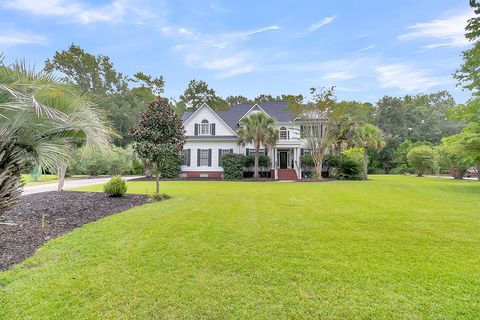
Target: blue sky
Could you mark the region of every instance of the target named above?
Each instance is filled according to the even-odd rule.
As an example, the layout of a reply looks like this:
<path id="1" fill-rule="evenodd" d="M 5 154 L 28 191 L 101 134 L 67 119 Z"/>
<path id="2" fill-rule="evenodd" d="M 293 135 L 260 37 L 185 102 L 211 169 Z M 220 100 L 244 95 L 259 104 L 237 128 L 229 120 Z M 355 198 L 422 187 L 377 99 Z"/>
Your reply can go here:
<path id="1" fill-rule="evenodd" d="M 139 71 L 154 75 L 163 75 L 166 80 L 165 96 L 178 97 L 191 79 L 203 79 L 221 95 L 244 95 L 252 98 L 261 93 L 280 94 L 307 94 L 309 88 L 336 85 L 339 99 L 375 102 L 384 95 L 400 95 L 449 90 L 459 102 L 464 102 L 470 95 L 458 89 L 451 75 L 461 62 L 460 53 L 470 46 L 463 36 L 466 20 L 473 14 L 467 0 L 339 1 L 234 1 L 217 0 L 205 1 L 181 0 L 174 1 L 134 0 L 93 1 L 82 0 L 0 0 L 0 50 L 10 62 L 17 58 L 24 58 L 30 63 L 39 66 L 56 51 L 65 49 L 72 43 L 76 43 L 91 53 L 109 55 L 118 70 L 129 75 Z"/>

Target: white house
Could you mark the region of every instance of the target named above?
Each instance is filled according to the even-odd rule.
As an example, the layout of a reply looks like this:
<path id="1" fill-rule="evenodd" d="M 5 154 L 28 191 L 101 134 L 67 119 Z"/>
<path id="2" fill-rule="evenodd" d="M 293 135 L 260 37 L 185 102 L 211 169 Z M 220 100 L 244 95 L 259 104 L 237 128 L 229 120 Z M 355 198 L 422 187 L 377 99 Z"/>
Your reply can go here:
<path id="1" fill-rule="evenodd" d="M 202 177 L 219 178 L 223 177 L 223 169 L 220 163 L 221 154 L 234 153 L 249 155 L 255 152 L 253 145 L 240 146 L 237 142 L 238 138 L 236 133 L 243 118 L 253 113 L 262 112 L 274 119 L 279 132 L 279 140 L 274 148 L 267 151 L 271 161 L 271 176 L 276 179 L 283 180 L 290 180 L 299 179 L 302 175 L 300 164 L 300 155 L 307 152 L 305 148 L 305 142 L 299 137 L 303 127 L 302 120 L 294 116 L 286 110 L 288 102 L 268 102 L 254 105 L 243 104 L 235 105 L 228 111 L 215 112 L 206 103 L 193 112 L 186 112 L 182 118 L 186 132 L 187 140 L 183 152 L 183 164 L 181 168 L 183 177 Z M 261 149 L 259 153 L 264 154 L 266 149 Z"/>

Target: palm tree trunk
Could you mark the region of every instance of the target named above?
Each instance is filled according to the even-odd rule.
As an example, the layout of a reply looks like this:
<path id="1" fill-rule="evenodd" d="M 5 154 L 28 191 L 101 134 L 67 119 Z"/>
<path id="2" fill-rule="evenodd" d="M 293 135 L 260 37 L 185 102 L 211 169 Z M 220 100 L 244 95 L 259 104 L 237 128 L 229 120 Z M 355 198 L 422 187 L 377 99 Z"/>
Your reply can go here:
<path id="1" fill-rule="evenodd" d="M 58 173 L 58 184 L 57 191 L 63 191 L 65 181 L 67 165 L 64 163 L 60 163 L 57 169 Z"/>
<path id="2" fill-rule="evenodd" d="M 367 147 L 364 147 L 363 162 L 363 179 L 366 180 L 368 179 L 368 160 L 369 162 L 368 155 L 368 151 Z"/>
<path id="3" fill-rule="evenodd" d="M 258 143 L 255 147 L 256 152 L 255 155 L 254 173 L 254 178 L 258 178 L 259 172 L 259 146 Z"/>

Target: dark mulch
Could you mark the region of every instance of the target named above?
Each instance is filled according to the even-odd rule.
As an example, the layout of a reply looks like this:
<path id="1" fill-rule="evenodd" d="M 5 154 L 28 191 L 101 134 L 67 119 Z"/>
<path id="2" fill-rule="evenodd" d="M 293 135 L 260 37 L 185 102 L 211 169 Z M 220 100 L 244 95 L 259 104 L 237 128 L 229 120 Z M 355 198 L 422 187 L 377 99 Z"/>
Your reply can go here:
<path id="1" fill-rule="evenodd" d="M 148 202 L 148 197 L 144 195 L 128 195 L 118 198 L 112 198 L 103 193 L 76 192 L 64 191 L 62 192 L 48 192 L 23 196 L 16 208 L 0 217 L 0 271 L 4 270 L 34 254 L 35 250 L 49 240 L 85 224 Z M 44 214 L 44 228 L 42 228 L 42 218 Z"/>

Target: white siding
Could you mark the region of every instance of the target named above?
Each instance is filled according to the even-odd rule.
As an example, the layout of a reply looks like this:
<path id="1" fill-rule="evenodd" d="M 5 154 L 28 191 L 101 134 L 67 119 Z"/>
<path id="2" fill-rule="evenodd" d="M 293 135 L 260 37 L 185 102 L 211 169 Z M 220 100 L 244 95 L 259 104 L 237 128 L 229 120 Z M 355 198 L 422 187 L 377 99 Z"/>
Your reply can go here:
<path id="1" fill-rule="evenodd" d="M 184 149 L 190 149 L 191 153 L 190 166 L 181 166 L 182 171 L 223 171 L 223 168 L 218 165 L 218 149 L 233 149 L 233 153 L 239 153 L 244 154 L 245 152 L 236 142 L 236 140 L 228 141 L 198 141 L 190 140 L 185 144 Z M 197 166 L 197 149 L 212 149 L 212 156 L 211 167 L 207 166 Z"/>
<path id="2" fill-rule="evenodd" d="M 195 123 L 201 123 L 205 118 L 210 123 L 215 123 L 215 136 L 234 136 L 234 134 L 230 128 L 209 108 L 205 106 L 203 106 L 184 124 L 187 136 L 195 136 Z"/>

